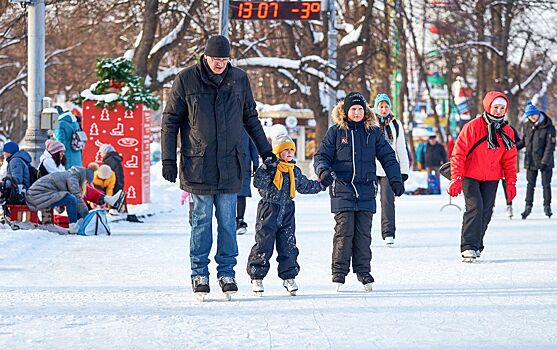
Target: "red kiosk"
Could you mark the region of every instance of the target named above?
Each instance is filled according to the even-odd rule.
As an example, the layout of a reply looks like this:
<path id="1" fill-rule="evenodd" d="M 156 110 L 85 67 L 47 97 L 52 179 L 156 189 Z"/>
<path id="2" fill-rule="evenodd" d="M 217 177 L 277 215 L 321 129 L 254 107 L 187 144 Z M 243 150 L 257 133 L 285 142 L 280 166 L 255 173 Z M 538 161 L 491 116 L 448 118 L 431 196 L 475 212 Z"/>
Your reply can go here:
<path id="1" fill-rule="evenodd" d="M 126 110 L 121 104 L 117 104 L 112 108 L 95 107 L 96 100 L 83 101 L 82 118 L 82 128 L 88 136 L 88 141 L 83 153 L 83 163 L 85 167 L 92 162 L 102 164 L 99 148 L 104 144 L 111 144 L 123 159 L 122 164 L 125 176 L 125 184 L 124 189 L 127 193 L 127 203 L 132 205 L 150 202 L 150 133 L 151 111 L 142 104 L 137 105 L 134 110 Z"/>

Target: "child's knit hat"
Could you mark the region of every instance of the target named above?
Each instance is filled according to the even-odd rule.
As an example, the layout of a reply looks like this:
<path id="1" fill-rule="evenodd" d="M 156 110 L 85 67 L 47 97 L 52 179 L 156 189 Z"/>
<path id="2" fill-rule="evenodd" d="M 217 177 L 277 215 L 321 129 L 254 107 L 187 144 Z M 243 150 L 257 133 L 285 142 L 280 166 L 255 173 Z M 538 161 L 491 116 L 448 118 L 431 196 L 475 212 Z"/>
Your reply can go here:
<path id="1" fill-rule="evenodd" d="M 375 113 L 379 113 L 379 103 L 383 102 L 387 102 L 389 106 L 392 106 L 391 101 L 388 95 L 384 93 L 381 93 L 376 96 L 374 104 L 374 109 Z"/>
<path id="2" fill-rule="evenodd" d="M 97 171 L 97 175 L 99 179 L 105 180 L 109 179 L 112 174 L 112 170 L 109 165 L 104 164 L 102 165 L 101 165 Z"/>
<path id="3" fill-rule="evenodd" d="M 538 108 L 530 101 L 529 100 L 525 108 L 524 117 L 525 119 L 533 115 L 540 114 L 540 112 Z"/>
<path id="4" fill-rule="evenodd" d="M 279 156 L 280 153 L 286 149 L 290 149 L 290 148 L 294 149 L 294 152 L 296 150 L 296 146 L 293 140 L 286 134 L 278 134 L 273 137 L 272 141 L 273 153 L 278 156 Z"/>

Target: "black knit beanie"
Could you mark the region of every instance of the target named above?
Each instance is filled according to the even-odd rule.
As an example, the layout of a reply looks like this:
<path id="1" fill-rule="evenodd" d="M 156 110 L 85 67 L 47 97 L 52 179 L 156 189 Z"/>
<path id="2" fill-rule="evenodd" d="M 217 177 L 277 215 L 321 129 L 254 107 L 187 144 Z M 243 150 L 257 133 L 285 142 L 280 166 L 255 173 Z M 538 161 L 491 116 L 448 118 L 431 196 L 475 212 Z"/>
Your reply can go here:
<path id="1" fill-rule="evenodd" d="M 367 103 L 365 99 L 361 93 L 357 92 L 350 92 L 344 99 L 344 112 L 347 117 L 348 113 L 348 112 L 350 108 L 354 105 L 359 105 L 363 107 L 364 111 L 365 111 L 367 107 Z"/>
<path id="2" fill-rule="evenodd" d="M 209 38 L 206 44 L 204 53 L 208 56 L 213 57 L 221 58 L 230 57 L 230 44 L 227 38 L 221 35 L 214 35 Z"/>

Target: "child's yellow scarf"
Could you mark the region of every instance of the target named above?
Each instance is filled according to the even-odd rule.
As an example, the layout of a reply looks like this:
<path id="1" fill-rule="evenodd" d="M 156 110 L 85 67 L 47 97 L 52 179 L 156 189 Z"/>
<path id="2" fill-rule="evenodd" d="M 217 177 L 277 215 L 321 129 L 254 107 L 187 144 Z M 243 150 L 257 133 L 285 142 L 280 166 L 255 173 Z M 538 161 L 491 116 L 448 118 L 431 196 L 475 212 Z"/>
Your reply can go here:
<path id="1" fill-rule="evenodd" d="M 289 173 L 290 179 L 290 197 L 293 198 L 295 197 L 295 187 L 294 168 L 295 164 L 280 161 L 277 167 L 277 170 L 275 174 L 273 182 L 276 187 L 281 190 L 283 182 L 283 173 Z"/>

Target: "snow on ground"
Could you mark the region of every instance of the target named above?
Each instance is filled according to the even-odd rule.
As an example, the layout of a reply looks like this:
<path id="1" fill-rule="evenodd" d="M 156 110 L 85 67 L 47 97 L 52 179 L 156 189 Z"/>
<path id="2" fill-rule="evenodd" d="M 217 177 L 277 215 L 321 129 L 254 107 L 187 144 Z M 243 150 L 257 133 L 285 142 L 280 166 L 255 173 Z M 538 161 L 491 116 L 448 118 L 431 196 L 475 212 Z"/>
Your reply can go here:
<path id="1" fill-rule="evenodd" d="M 214 263 L 211 263 L 211 293 L 207 302 L 198 304 L 191 292 L 189 278 L 187 207 L 180 207 L 178 185 L 161 182 L 159 169 L 153 168 L 153 204 L 131 207 L 130 211 L 140 214 L 157 213 L 142 224 L 122 222 L 113 223 L 113 235 L 109 237 L 58 236 L 44 231 L 13 231 L 0 227 L 0 349 L 249 349 L 304 349 L 554 349 L 557 342 L 557 241 L 555 220 L 543 217 L 540 189 L 536 194 L 535 210 L 528 220 L 506 219 L 503 194 L 499 191 L 494 217 L 486 236 L 486 250 L 477 264 L 462 264 L 459 252 L 461 214 L 454 206 L 439 210 L 448 200 L 447 196 L 404 196 L 397 200 L 398 229 L 395 248 L 386 248 L 380 239 L 379 216 L 374 217 L 372 273 L 376 280 L 373 293 L 365 293 L 353 274 L 349 275 L 345 286 L 337 294 L 330 281 L 330 262 L 333 221 L 327 194 L 297 196 L 297 238 L 300 251 L 299 295 L 295 297 L 288 296 L 276 274 L 276 261 L 272 261 L 271 271 L 264 281 L 266 291 L 263 297 L 253 297 L 245 269 L 248 253 L 254 242 L 253 222 L 257 199 L 248 200 L 247 218 L 250 225 L 248 234 L 238 237 L 240 253 L 236 270 L 240 289 L 231 302 L 226 302 L 218 288 Z M 515 207 L 517 217 L 523 208 L 524 180 L 522 175 Z M 453 202 L 463 206 L 462 195 Z"/>

